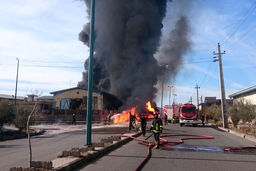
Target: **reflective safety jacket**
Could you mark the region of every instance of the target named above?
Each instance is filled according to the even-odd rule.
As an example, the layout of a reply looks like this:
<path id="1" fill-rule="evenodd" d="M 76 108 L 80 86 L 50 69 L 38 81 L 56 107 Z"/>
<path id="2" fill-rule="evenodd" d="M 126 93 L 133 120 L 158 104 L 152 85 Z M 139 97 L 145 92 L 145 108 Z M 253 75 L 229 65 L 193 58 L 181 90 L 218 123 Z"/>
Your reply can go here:
<path id="1" fill-rule="evenodd" d="M 162 131 L 162 124 L 163 126 L 162 121 L 160 118 L 156 118 L 158 119 L 154 119 L 151 125 L 151 129 L 154 133 L 158 133 Z"/>
<path id="2" fill-rule="evenodd" d="M 110 114 L 108 114 L 107 119 L 107 121 L 110 121 L 111 117 Z"/>

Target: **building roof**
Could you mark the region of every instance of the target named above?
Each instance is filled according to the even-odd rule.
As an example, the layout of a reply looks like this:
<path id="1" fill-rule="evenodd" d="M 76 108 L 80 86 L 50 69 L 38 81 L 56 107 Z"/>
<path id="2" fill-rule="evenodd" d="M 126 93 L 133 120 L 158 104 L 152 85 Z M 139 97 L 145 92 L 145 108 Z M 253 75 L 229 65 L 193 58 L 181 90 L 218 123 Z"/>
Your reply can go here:
<path id="1" fill-rule="evenodd" d="M 14 101 L 14 96 L 12 95 L 0 94 L 0 98 L 3 99 L 13 99 Z M 19 100 L 24 100 L 25 97 L 19 96 L 17 96 L 16 99 Z"/>
<path id="2" fill-rule="evenodd" d="M 79 89 L 84 90 L 84 89 L 77 87 L 72 87 L 74 88 L 65 89 L 51 92 L 49 93 L 55 95 L 61 93 L 72 90 Z"/>
<path id="3" fill-rule="evenodd" d="M 14 96 L 10 95 L 0 94 L 0 98 L 9 99 L 14 99 Z"/>
<path id="4" fill-rule="evenodd" d="M 256 86 L 251 86 L 253 87 L 250 87 L 246 89 L 240 91 L 232 94 L 228 96 L 231 97 L 235 97 L 248 93 L 255 91 L 256 91 Z"/>
<path id="5" fill-rule="evenodd" d="M 216 97 L 205 97 L 205 103 L 216 103 L 217 101 Z"/>
<path id="6" fill-rule="evenodd" d="M 57 94 L 58 94 L 68 91 L 78 89 L 82 90 L 86 90 L 88 89 L 78 87 L 74 87 L 72 88 L 66 89 L 55 91 L 49 93 L 52 94 L 55 96 Z M 96 93 L 103 93 L 106 94 L 104 93 L 111 94 L 103 91 L 95 90 L 94 88 L 93 92 Z"/>
<path id="7" fill-rule="evenodd" d="M 38 100 L 54 100 L 54 96 L 41 96 L 36 99 Z"/>

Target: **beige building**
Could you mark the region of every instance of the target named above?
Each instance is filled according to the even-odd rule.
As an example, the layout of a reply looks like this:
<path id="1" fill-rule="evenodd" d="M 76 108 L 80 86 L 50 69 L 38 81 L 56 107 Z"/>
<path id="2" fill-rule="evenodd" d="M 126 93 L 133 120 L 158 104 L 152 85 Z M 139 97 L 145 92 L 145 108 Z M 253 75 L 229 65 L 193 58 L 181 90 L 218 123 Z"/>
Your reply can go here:
<path id="1" fill-rule="evenodd" d="M 87 97 L 88 91 L 77 87 L 73 87 L 75 88 L 66 89 L 53 92 L 50 93 L 53 94 L 55 98 L 56 106 L 56 108 L 61 109 L 67 110 L 70 109 L 78 109 L 85 110 L 87 105 Z M 99 92 L 93 92 L 93 102 L 92 107 L 93 105 L 93 110 L 103 110 L 103 94 Z"/>
<path id="2" fill-rule="evenodd" d="M 248 88 L 235 93 L 230 95 L 229 97 L 233 99 L 234 103 L 236 103 L 238 101 L 242 100 L 251 102 L 254 105 L 256 105 L 256 86 L 255 86 Z"/>
<path id="3" fill-rule="evenodd" d="M 88 91 L 84 89 L 77 87 L 73 87 L 75 88 L 66 89 L 53 92 L 50 93 L 54 95 L 55 103 L 56 103 L 55 107 L 58 109 L 69 110 L 86 110 L 87 104 L 87 97 Z M 115 96 L 106 92 L 102 92 L 96 91 L 94 92 L 93 93 L 93 97 L 92 102 L 93 110 L 117 110 L 122 104 L 122 102 Z"/>

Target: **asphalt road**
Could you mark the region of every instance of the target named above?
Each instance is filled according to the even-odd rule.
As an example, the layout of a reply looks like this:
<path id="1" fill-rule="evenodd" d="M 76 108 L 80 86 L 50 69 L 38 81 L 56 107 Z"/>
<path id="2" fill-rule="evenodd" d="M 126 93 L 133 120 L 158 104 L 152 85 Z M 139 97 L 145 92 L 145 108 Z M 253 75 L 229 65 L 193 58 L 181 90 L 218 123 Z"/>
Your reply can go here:
<path id="1" fill-rule="evenodd" d="M 152 149 L 152 155 L 151 157 L 142 170 L 149 171 L 163 170 L 180 171 L 242 171 L 252 171 L 256 170 L 256 152 L 234 153 L 227 153 L 223 151 L 224 147 L 232 146 L 237 147 L 255 146 L 255 143 L 249 141 L 237 136 L 208 127 L 193 127 L 187 126 L 181 127 L 177 124 L 170 124 L 164 128 L 163 134 L 171 133 L 172 134 L 200 134 L 214 136 L 214 139 L 198 140 L 186 140 L 183 144 L 175 145 L 169 149 Z M 127 144 L 79 170 L 85 171 L 96 171 L 101 170 L 108 171 L 129 171 L 134 170 L 145 157 L 147 152 L 147 147 L 138 143 L 138 141 L 133 140 Z M 180 137 L 167 137 L 167 141 L 178 141 Z"/>
<path id="2" fill-rule="evenodd" d="M 86 143 L 86 139 L 85 134 L 86 136 L 85 126 L 83 125 L 72 126 L 68 125 L 64 125 L 56 127 L 49 127 L 46 133 L 43 135 L 35 137 L 32 137 L 32 143 L 33 161 L 49 161 L 56 158 L 57 154 L 62 151 L 77 147 L 82 147 Z M 19 139 L 15 140 L 12 140 L 0 142 L 0 170 L 7 171 L 12 167 L 28 167 L 29 156 L 28 145 L 27 139 Z M 92 138 L 92 142 L 99 142 L 101 138 L 108 137 L 114 135 L 118 135 L 127 132 L 127 127 L 114 127 L 114 128 L 110 126 L 94 129 L 93 128 Z"/>

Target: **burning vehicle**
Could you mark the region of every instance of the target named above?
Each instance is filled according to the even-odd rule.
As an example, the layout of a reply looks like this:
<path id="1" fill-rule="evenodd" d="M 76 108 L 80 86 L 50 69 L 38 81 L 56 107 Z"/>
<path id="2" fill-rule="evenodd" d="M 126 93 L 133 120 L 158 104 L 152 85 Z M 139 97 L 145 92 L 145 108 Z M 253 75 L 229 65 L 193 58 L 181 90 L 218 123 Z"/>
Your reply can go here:
<path id="1" fill-rule="evenodd" d="M 136 119 L 136 120 L 140 121 L 140 113 L 136 111 L 136 107 L 132 107 L 131 109 L 125 110 L 120 113 L 118 113 L 112 116 L 111 119 L 113 122 L 115 124 L 127 122 L 130 120 L 130 115 L 134 116 Z M 142 113 L 146 114 L 148 119 L 152 119 L 154 118 L 153 113 L 156 111 L 152 106 L 150 101 L 149 100 L 146 104 L 145 109 L 146 110 Z"/>

